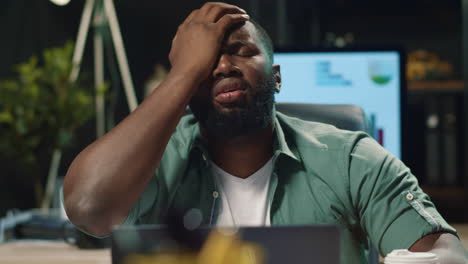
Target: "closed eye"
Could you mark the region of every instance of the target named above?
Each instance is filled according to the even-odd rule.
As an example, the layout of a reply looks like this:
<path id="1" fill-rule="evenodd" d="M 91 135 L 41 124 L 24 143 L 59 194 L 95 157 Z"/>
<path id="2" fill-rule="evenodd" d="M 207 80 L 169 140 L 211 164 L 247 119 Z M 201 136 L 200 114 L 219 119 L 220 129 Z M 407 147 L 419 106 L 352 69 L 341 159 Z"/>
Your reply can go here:
<path id="1" fill-rule="evenodd" d="M 259 52 L 257 52 L 251 49 L 246 47 L 243 47 L 241 48 L 234 54 L 242 57 L 250 57 L 255 55 Z"/>
<path id="2" fill-rule="evenodd" d="M 257 55 L 260 51 L 255 47 L 251 45 L 241 41 L 236 41 L 228 46 L 226 49 L 226 53 L 229 54 L 242 57 L 251 57 Z"/>

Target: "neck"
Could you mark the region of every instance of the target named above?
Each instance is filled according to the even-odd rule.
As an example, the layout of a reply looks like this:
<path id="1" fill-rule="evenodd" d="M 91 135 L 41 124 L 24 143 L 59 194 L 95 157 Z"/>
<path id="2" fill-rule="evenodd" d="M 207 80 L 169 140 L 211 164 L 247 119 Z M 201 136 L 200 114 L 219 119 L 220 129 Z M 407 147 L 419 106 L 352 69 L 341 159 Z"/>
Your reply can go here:
<path id="1" fill-rule="evenodd" d="M 260 129 L 250 134 L 227 139 L 210 140 L 206 140 L 207 145 L 211 156 L 216 165 L 231 174 L 241 178 L 247 178 L 263 166 L 273 155 L 273 123 L 267 127 Z"/>

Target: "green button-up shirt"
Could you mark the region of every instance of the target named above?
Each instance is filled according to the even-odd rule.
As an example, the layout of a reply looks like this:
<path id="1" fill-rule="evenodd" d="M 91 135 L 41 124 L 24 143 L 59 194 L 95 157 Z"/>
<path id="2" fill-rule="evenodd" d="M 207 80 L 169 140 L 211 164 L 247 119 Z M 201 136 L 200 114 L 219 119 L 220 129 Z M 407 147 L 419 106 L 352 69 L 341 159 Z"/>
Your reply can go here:
<path id="1" fill-rule="evenodd" d="M 402 162 L 382 147 L 365 133 L 341 130 L 329 125 L 292 118 L 280 113 L 275 113 L 274 167 L 269 192 L 271 225 L 301 225 L 338 224 L 342 229 L 341 255 L 343 263 L 366 263 L 366 251 L 372 244 L 383 256 L 395 249 L 408 248 L 419 239 L 428 234 L 442 231 L 456 234 L 455 230 L 441 217 L 427 195 L 420 189 L 416 178 Z M 202 143 L 199 127 L 195 118 L 191 114 L 182 119 L 168 144 L 158 169 L 143 194 L 131 210 L 124 224 L 160 224 L 169 208 L 186 211 L 197 207 L 202 213 L 204 224 L 215 224 L 221 197 L 216 196 L 216 185 L 210 171 L 209 155 Z"/>

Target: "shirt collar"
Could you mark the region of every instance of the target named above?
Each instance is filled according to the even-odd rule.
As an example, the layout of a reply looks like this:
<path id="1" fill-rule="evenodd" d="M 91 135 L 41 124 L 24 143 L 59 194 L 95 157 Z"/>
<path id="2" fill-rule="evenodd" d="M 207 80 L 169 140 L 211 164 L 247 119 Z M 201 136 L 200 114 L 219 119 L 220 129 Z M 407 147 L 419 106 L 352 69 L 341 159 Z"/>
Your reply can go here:
<path id="1" fill-rule="evenodd" d="M 193 138 L 192 139 L 192 144 L 190 147 L 190 153 L 197 152 L 199 152 L 206 166 L 209 166 L 209 161 L 211 160 L 209 156 L 209 153 L 206 147 L 203 143 L 203 139 L 201 133 L 199 125 L 199 122 L 197 122 L 194 129 L 192 133 Z"/>
<path id="2" fill-rule="evenodd" d="M 287 140 L 286 139 L 285 132 L 283 128 L 276 112 L 276 110 L 274 107 L 273 111 L 275 123 L 275 130 L 274 147 L 273 145 L 275 155 L 284 155 L 288 157 L 297 162 L 301 163 L 300 155 L 299 154 L 297 150 L 297 147 L 293 144 L 288 144 Z"/>

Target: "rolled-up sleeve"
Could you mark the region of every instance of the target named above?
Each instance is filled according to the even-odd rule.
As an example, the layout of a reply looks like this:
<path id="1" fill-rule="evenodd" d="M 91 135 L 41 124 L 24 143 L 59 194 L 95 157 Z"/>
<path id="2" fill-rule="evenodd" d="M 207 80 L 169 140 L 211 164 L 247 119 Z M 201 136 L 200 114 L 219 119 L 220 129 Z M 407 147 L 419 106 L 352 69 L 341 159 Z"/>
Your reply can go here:
<path id="1" fill-rule="evenodd" d="M 406 166 L 397 158 L 383 148 L 371 138 L 362 138 L 353 146 L 349 159 L 349 169 L 350 189 L 353 205 L 360 220 L 361 227 L 370 239 L 372 243 L 379 251 L 384 256 L 394 249 L 408 248 L 425 235 L 438 232 L 449 232 L 458 236 L 454 228 L 449 225 L 438 212 L 430 199 L 419 186 L 416 178 Z"/>

